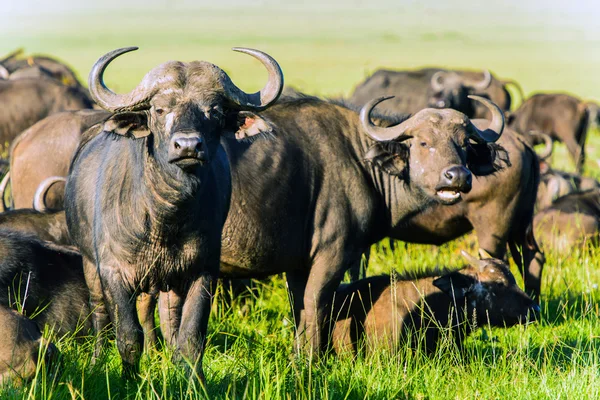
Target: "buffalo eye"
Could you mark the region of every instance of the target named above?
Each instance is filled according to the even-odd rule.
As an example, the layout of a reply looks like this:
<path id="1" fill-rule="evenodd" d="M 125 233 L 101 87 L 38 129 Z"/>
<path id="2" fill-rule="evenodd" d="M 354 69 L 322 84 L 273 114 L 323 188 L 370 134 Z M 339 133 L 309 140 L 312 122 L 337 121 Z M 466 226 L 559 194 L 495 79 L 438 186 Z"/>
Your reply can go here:
<path id="1" fill-rule="evenodd" d="M 164 109 L 160 108 L 157 108 L 155 111 L 155 112 L 158 116 L 162 116 L 164 113 Z"/>
<path id="2" fill-rule="evenodd" d="M 428 147 L 428 144 L 425 142 L 420 142 L 420 146 L 423 147 Z"/>

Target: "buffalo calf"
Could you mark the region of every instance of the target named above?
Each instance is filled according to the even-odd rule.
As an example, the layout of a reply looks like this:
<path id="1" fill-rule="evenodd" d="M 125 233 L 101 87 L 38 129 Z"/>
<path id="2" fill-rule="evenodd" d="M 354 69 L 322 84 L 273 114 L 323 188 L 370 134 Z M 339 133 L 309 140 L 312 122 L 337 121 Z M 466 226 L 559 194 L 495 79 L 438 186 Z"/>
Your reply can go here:
<path id="1" fill-rule="evenodd" d="M 9 381 L 25 381 L 34 377 L 36 372 L 39 361 L 39 356 L 43 354 L 47 363 L 57 352 L 55 346 L 42 338 L 40 331 L 36 323 L 13 310 L 0 305 L 0 335 L 2 335 L 2 340 L 0 340 L 0 385 Z"/>
<path id="2" fill-rule="evenodd" d="M 333 345 L 337 354 L 346 350 L 358 352 L 360 343 L 365 343 L 367 352 L 379 346 L 395 350 L 408 343 L 413 348 L 423 348 L 428 352 L 435 351 L 444 328 L 450 328 L 460 349 L 463 340 L 476 326 L 509 326 L 526 322 L 529 316 L 539 312 L 539 306 L 519 288 L 507 265 L 499 259 L 488 258 L 480 260 L 462 252 L 469 265 L 460 270 L 442 274 L 436 273 L 414 278 L 382 276 L 372 277 L 342 286 L 337 291 L 333 315 L 336 320 L 333 332 Z"/>

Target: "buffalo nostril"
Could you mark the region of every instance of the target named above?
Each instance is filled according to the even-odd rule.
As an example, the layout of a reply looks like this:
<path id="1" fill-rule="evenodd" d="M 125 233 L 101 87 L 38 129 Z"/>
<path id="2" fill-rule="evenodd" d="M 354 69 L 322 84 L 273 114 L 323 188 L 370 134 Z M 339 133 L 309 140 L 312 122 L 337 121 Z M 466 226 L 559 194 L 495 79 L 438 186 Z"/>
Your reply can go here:
<path id="1" fill-rule="evenodd" d="M 176 149 L 180 149 L 180 147 L 179 143 L 175 142 L 174 143 L 174 148 Z"/>
<path id="2" fill-rule="evenodd" d="M 444 174 L 444 176 L 448 179 L 452 180 L 454 178 L 454 174 L 450 171 L 445 171 Z"/>
<path id="3" fill-rule="evenodd" d="M 202 150 L 202 142 L 198 142 L 195 147 L 196 151 L 198 151 L 198 152 Z"/>

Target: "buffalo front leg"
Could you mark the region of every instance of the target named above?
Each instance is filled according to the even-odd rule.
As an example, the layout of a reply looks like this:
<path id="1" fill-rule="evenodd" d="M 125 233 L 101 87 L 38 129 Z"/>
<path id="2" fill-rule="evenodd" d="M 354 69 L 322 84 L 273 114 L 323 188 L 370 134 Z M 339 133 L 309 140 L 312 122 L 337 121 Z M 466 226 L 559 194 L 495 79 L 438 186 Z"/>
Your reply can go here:
<path id="1" fill-rule="evenodd" d="M 179 330 L 181 322 L 182 307 L 183 303 L 183 298 L 172 290 L 165 292 L 160 291 L 158 303 L 160 324 L 163 337 L 168 346 L 175 347 L 177 343 L 177 334 Z"/>
<path id="2" fill-rule="evenodd" d="M 110 322 L 110 318 L 105 305 L 101 281 L 97 268 L 96 263 L 86 258 L 83 259 L 84 276 L 90 295 L 89 299 L 91 312 L 92 323 L 96 336 L 96 340 L 93 355 L 92 362 L 95 363 L 101 352 L 105 341 L 106 329 Z"/>
<path id="3" fill-rule="evenodd" d="M 137 299 L 137 306 L 138 316 L 141 323 L 144 334 L 144 348 L 147 349 L 155 347 L 158 340 L 157 337 L 155 321 L 155 311 L 157 302 L 156 295 L 145 293 L 141 293 Z"/>
<path id="4" fill-rule="evenodd" d="M 300 338 L 303 337 L 305 327 L 303 323 L 304 315 L 304 295 L 308 279 L 308 271 L 298 270 L 286 272 L 286 278 L 291 306 L 293 319 L 296 331 L 295 349 L 297 354 L 301 354 L 302 349 Z"/>
<path id="5" fill-rule="evenodd" d="M 118 267 L 101 265 L 100 269 L 100 273 L 104 290 L 104 294 L 115 330 L 117 347 L 121 356 L 123 367 L 123 374 L 124 378 L 129 379 L 133 378 L 139 371 L 139 363 L 142 351 L 144 339 L 142 328 L 139 322 L 136 307 L 136 294 L 128 290 Z"/>
<path id="6" fill-rule="evenodd" d="M 202 359 L 206 340 L 208 324 L 214 288 L 216 281 L 216 274 L 211 274 L 207 273 L 202 275 L 191 284 L 183 304 L 181 322 L 177 340 L 178 348 L 181 354 L 190 364 L 198 379 L 205 385 L 205 379 L 202 367 Z"/>
<path id="7" fill-rule="evenodd" d="M 350 263 L 343 260 L 325 256 L 315 260 L 310 272 L 304 294 L 304 310 L 300 324 L 303 329 L 298 331 L 299 349 L 311 359 L 315 356 L 319 357 L 326 353 L 329 348 L 331 332 L 330 328 L 332 307 L 335 292 L 341 281 L 346 268 Z M 339 253 L 344 253 L 341 249 Z M 356 258 L 361 257 L 357 254 Z"/>

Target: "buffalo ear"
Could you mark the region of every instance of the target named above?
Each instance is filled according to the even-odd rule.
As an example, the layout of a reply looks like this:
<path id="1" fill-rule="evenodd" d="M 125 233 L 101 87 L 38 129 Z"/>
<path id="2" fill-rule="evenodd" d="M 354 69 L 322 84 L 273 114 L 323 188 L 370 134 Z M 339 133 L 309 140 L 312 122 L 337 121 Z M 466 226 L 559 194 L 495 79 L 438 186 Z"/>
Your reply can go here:
<path id="1" fill-rule="evenodd" d="M 239 111 L 241 112 L 234 113 L 228 116 L 226 124 L 226 136 L 240 140 L 256 137 L 258 135 L 269 135 L 273 133 L 274 129 L 270 122 L 258 115 L 254 113 L 246 111 Z"/>
<path id="2" fill-rule="evenodd" d="M 114 114 L 105 121 L 103 128 L 104 131 L 124 136 L 136 138 L 137 139 L 149 136 L 151 132 L 148 126 L 148 116 L 147 112 L 124 112 L 120 113 Z"/>
<path id="3" fill-rule="evenodd" d="M 375 143 L 371 148 L 370 147 L 364 157 L 364 161 L 371 164 L 387 173 L 391 175 L 400 176 L 405 174 L 407 162 L 407 152 L 404 145 L 399 143 L 393 144 L 394 147 L 399 147 L 395 150 L 386 148 L 386 144 L 388 147 L 392 144 Z"/>
<path id="4" fill-rule="evenodd" d="M 459 272 L 452 272 L 434 280 L 432 284 L 451 297 L 455 298 L 457 300 L 463 299 L 471 289 L 475 282 L 473 278 Z"/>

